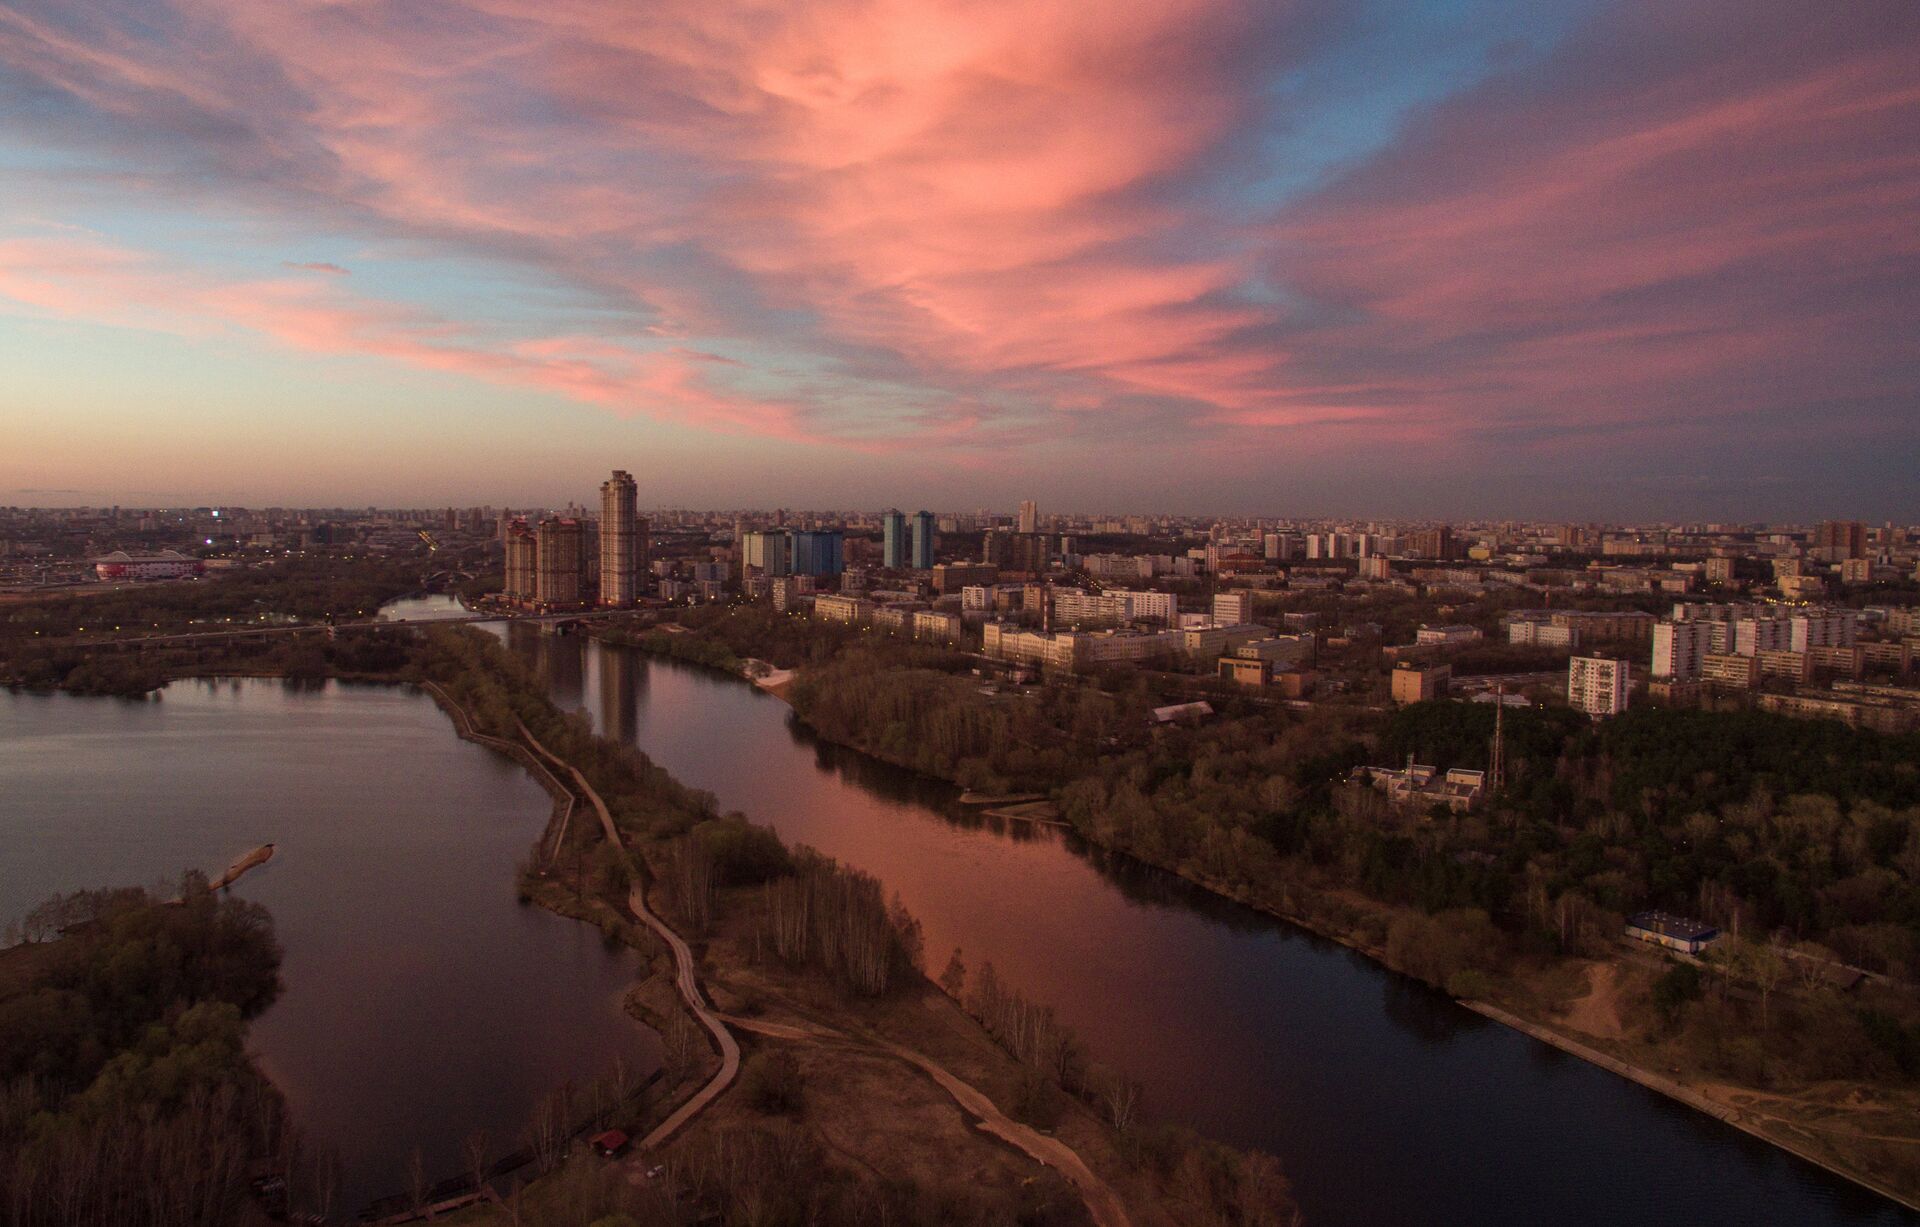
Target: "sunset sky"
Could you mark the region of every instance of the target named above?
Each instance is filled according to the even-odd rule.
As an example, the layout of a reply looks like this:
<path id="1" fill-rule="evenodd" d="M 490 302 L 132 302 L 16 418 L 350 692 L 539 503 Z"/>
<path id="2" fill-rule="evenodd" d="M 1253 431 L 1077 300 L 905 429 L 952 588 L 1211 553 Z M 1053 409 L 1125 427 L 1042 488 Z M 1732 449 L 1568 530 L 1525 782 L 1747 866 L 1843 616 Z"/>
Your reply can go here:
<path id="1" fill-rule="evenodd" d="M 645 506 L 993 506 L 1284 514 L 1915 519 L 1920 453 L 1920 5 L 1911 0 L 1456 1 L 990 0 L 538 0 L 0 0 L 0 503 L 554 503 L 589 498 L 606 468 L 632 468 Z"/>

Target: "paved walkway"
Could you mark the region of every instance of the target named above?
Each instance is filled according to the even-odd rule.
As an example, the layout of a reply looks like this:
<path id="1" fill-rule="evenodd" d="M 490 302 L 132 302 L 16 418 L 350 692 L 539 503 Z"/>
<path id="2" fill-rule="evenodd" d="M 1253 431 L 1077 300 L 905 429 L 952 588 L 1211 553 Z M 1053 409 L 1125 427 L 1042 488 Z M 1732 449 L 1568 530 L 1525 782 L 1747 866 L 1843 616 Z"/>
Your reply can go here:
<path id="1" fill-rule="evenodd" d="M 699 986 L 692 952 L 684 940 L 651 910 L 645 898 L 644 870 L 622 839 L 604 801 L 579 770 L 546 749 L 522 723 L 519 730 L 537 752 L 568 774 L 595 810 L 610 844 L 622 850 L 629 860 L 633 881 L 628 900 L 629 909 L 670 947 L 676 963 L 675 985 L 688 1009 L 713 1036 L 721 1056 L 721 1065 L 715 1076 L 638 1144 L 643 1153 L 662 1144 L 729 1087 L 738 1074 L 740 1051 L 737 1042 L 720 1017 L 710 1009 Z"/>

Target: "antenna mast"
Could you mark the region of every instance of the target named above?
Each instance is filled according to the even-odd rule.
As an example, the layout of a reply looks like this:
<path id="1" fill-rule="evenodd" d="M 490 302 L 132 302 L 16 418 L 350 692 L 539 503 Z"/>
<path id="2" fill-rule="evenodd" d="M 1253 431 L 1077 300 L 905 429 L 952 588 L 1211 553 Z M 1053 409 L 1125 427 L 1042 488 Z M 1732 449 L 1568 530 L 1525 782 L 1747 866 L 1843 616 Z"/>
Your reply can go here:
<path id="1" fill-rule="evenodd" d="M 1504 683 L 1497 683 L 1495 692 L 1496 722 L 1493 736 L 1488 784 L 1488 797 L 1498 793 L 1504 783 Z"/>

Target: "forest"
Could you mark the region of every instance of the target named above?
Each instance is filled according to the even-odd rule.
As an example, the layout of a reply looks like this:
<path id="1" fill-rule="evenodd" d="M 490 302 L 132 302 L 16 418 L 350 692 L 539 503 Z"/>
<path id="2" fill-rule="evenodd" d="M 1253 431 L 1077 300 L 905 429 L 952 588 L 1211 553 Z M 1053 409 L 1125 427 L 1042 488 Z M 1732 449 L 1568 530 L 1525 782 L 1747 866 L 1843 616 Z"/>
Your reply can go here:
<path id="1" fill-rule="evenodd" d="M 11 1227 L 213 1227 L 243 1221 L 251 1172 L 283 1147 L 287 1122 L 277 1093 L 253 1067 L 245 1050 L 247 1022 L 277 996 L 280 952 L 269 916 L 256 903 L 216 898 L 198 873 L 183 878 L 177 902 L 163 902 L 139 889 L 87 892 L 51 899 L 28 915 L 23 927 L 28 940 L 0 952 L 0 1212 Z"/>
<path id="2" fill-rule="evenodd" d="M 790 693 L 798 714 L 824 736 L 977 790 L 1049 790 L 1069 824 L 1091 839 L 1332 932 L 1349 933 L 1395 966 L 1468 997 L 1490 992 L 1501 977 L 1570 957 L 1610 956 L 1627 914 L 1652 907 L 1703 918 L 1741 937 L 1723 947 L 1721 975 L 1659 1015 L 1712 1066 L 1750 1079 L 1820 1070 L 1823 1076 L 1910 1077 L 1920 1063 L 1920 1020 L 1907 993 L 1847 1000 L 1792 972 L 1841 963 L 1910 983 L 1920 978 L 1920 740 L 1761 713 L 1636 709 L 1598 726 L 1561 708 L 1509 709 L 1504 722 L 1507 787 L 1480 813 L 1406 812 L 1347 776 L 1360 763 L 1486 767 L 1494 728 L 1492 705 L 1441 701 L 1380 713 L 1333 705 L 1308 711 L 1218 703 L 1218 716 L 1197 726 L 1148 727 L 1149 692 L 1137 677 L 1051 680 L 1027 693 L 997 692 L 927 650 L 871 645 L 844 652 L 799 677 Z M 1799 978 L 1793 1007 L 1770 1008 L 1772 984 Z M 1829 1039 L 1817 1061 L 1801 1041 L 1812 1027 Z"/>

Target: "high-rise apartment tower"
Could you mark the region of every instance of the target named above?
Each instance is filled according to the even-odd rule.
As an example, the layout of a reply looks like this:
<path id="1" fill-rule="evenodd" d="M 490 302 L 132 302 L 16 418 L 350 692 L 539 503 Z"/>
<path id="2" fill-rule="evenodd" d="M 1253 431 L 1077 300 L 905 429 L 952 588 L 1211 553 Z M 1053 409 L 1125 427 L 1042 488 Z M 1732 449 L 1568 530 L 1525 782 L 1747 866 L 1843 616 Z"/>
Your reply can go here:
<path id="1" fill-rule="evenodd" d="M 627 471 L 617 469 L 601 486 L 601 508 L 599 528 L 600 565 L 598 603 L 606 607 L 624 607 L 632 605 L 638 596 L 640 557 L 637 517 L 637 483 Z"/>

